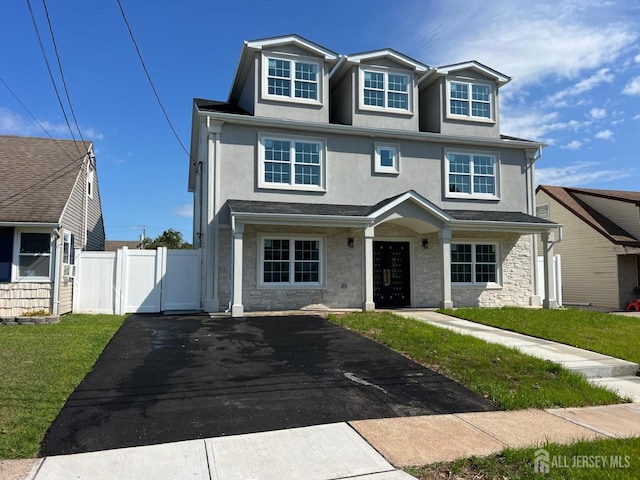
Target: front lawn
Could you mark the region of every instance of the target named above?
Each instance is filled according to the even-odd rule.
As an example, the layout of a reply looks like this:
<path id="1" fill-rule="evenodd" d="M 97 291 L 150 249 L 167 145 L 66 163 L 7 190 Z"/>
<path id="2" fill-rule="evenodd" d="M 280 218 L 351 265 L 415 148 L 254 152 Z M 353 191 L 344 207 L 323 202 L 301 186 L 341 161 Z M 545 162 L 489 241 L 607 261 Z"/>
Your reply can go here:
<path id="1" fill-rule="evenodd" d="M 469 308 L 460 308 L 452 310 L 440 310 L 441 313 L 496 327 L 558 342 L 593 351 L 634 362 L 640 364 L 640 318 L 575 309 L 562 309 L 546 310 L 508 307 L 497 309 Z"/>
<path id="2" fill-rule="evenodd" d="M 6 459 L 34 457 L 47 430 L 72 392 L 91 369 L 107 344 L 122 324 L 124 317 L 103 315 L 73 315 L 63 316 L 59 324 L 43 325 L 0 326 L 0 458 Z"/>
<path id="3" fill-rule="evenodd" d="M 541 447 L 547 452 L 540 452 L 538 447 L 519 449 L 507 449 L 499 453 L 486 457 L 477 457 L 419 467 L 410 467 L 403 469 L 420 480 L 457 479 L 463 480 L 492 479 L 547 479 L 551 480 L 574 479 L 613 479 L 628 480 L 640 478 L 640 437 L 626 439 L 605 439 L 594 441 L 581 441 L 570 445 L 548 444 Z M 535 468 L 536 451 L 539 460 L 548 461 L 549 469 L 547 473 L 536 473 Z"/>
<path id="4" fill-rule="evenodd" d="M 621 399 L 610 391 L 590 385 L 586 379 L 555 364 L 526 355 L 516 350 L 460 334 L 415 320 L 404 318 L 388 312 L 364 313 L 357 312 L 344 315 L 328 315 L 330 320 L 370 338 L 406 355 L 415 361 L 463 384 L 473 391 L 493 402 L 499 409 L 510 410 L 531 408 L 574 407 L 619 403 Z"/>

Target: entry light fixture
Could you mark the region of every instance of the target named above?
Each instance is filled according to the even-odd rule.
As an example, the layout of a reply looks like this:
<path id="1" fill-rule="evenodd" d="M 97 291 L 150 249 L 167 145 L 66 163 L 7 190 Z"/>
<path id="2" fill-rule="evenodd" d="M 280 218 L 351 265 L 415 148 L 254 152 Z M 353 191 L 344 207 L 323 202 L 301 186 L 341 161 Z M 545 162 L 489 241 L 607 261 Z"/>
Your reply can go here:
<path id="1" fill-rule="evenodd" d="M 428 249 L 429 243 L 428 239 L 423 239 L 422 241 L 422 245 L 423 249 Z"/>
<path id="2" fill-rule="evenodd" d="M 354 239 L 353 237 L 349 237 L 347 241 L 348 247 L 350 248 L 354 248 Z"/>

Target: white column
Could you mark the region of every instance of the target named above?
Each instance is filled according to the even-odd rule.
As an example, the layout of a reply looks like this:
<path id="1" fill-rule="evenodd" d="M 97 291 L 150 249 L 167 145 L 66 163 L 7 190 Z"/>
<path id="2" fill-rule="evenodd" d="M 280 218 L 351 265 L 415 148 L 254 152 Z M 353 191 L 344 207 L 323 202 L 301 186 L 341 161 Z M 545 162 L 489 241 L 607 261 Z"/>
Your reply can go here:
<path id="1" fill-rule="evenodd" d="M 371 311 L 375 310 L 375 305 L 373 297 L 373 251 L 374 227 L 366 227 L 363 232 L 364 248 L 363 252 L 364 294 L 363 311 Z"/>
<path id="2" fill-rule="evenodd" d="M 231 294 L 232 298 L 232 304 L 231 311 L 232 317 L 242 317 L 244 314 L 244 310 L 242 302 L 243 265 L 243 241 L 244 223 L 236 222 L 233 229 L 232 254 L 232 269 L 233 273 L 232 278 L 232 290 Z"/>
<path id="3" fill-rule="evenodd" d="M 442 283 L 442 308 L 448 309 L 453 308 L 453 304 L 451 294 L 451 230 L 448 228 L 444 228 L 438 233 L 440 234 L 442 257 L 442 270 L 443 274 Z"/>
<path id="4" fill-rule="evenodd" d="M 544 309 L 553 309 L 558 307 L 555 292 L 555 281 L 553 271 L 554 254 L 553 253 L 553 243 L 550 239 L 550 232 L 543 232 L 541 236 L 543 248 L 544 260 L 543 268 L 544 270 L 544 279 L 545 297 L 542 303 Z"/>

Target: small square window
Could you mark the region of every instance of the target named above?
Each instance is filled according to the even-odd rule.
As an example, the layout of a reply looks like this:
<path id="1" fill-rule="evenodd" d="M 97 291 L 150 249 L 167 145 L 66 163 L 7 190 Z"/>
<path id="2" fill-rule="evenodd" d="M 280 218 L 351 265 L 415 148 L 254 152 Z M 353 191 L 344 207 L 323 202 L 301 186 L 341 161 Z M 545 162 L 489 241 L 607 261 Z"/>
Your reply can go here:
<path id="1" fill-rule="evenodd" d="M 395 144 L 384 144 L 376 143 L 374 151 L 374 173 L 399 174 L 399 145 Z"/>

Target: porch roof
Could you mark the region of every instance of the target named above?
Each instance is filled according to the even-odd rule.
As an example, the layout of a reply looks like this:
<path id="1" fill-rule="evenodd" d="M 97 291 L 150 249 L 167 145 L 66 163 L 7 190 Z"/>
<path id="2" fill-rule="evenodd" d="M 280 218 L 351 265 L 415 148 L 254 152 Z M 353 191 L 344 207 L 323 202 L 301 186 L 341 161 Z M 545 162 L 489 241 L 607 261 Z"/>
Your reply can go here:
<path id="1" fill-rule="evenodd" d="M 282 202 L 243 200 L 229 200 L 228 204 L 232 219 L 252 223 L 283 223 L 294 222 L 298 224 L 325 226 L 335 224 L 335 226 L 370 226 L 375 224 L 376 220 L 406 202 L 412 202 L 437 219 L 441 221 L 443 226 L 461 230 L 504 230 L 536 233 L 559 227 L 556 223 L 517 211 L 495 211 L 442 209 L 412 190 L 386 199 L 374 205 L 356 205 Z"/>

